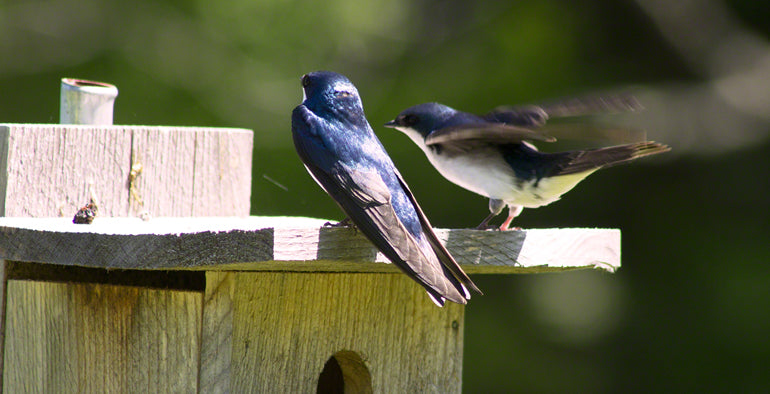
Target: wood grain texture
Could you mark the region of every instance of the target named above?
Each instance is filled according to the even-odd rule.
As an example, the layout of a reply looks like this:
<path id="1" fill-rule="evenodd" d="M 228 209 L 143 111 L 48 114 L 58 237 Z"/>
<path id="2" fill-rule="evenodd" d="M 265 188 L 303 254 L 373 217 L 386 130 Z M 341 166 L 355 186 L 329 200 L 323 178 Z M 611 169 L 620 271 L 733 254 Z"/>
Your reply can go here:
<path id="1" fill-rule="evenodd" d="M 207 131 L 196 131 L 194 162 L 192 216 L 199 216 L 248 215 L 250 209 L 252 149 L 253 151 L 252 133 L 237 129 L 229 129 L 214 133 Z M 218 202 L 218 205 L 213 205 L 211 201 Z M 163 216 L 173 216 L 164 212 Z"/>
<path id="2" fill-rule="evenodd" d="M 132 166 L 141 166 L 141 172 L 135 179 L 135 193 L 130 199 L 132 216 L 146 210 L 153 216 L 215 216 L 248 215 L 250 206 L 252 143 L 252 131 L 242 129 L 185 128 L 179 127 L 137 127 L 133 129 L 132 153 Z"/>
<path id="3" fill-rule="evenodd" d="M 267 270 L 299 271 L 398 272 L 361 234 L 350 228 L 321 228 L 323 220 L 300 218 L 249 217 L 244 218 L 156 218 L 146 222 L 131 218 L 97 218 L 92 225 L 75 225 L 62 218 L 0 218 L 0 257 L 9 260 L 109 268 L 146 269 Z M 437 234 L 468 273 L 521 273 L 544 272 L 597 267 L 613 270 L 620 266 L 620 231 L 609 229 L 544 229 L 502 232 L 459 229 L 455 230 L 437 230 Z"/>
<path id="4" fill-rule="evenodd" d="M 134 130 L 131 149 L 132 165 L 140 171 L 134 181 L 135 193 L 128 197 L 131 216 L 136 216 L 143 211 L 147 211 L 153 216 L 163 215 L 174 216 L 190 216 L 192 212 L 194 186 L 194 167 L 193 162 L 195 150 L 195 132 L 186 129 L 146 127 Z"/>
<path id="5" fill-rule="evenodd" d="M 230 392 L 272 392 L 279 386 L 283 392 L 315 392 L 319 377 L 327 360 L 339 351 L 353 351 L 362 358 L 371 375 L 373 392 L 418 392 L 459 393 L 461 388 L 463 323 L 464 307 L 449 302 L 444 308 L 436 308 L 421 288 L 402 274 L 380 274 L 261 272 L 234 272 L 232 371 L 230 375 Z"/>
<path id="6" fill-rule="evenodd" d="M 0 204 L 5 204 L 0 216 L 17 216 L 32 217 L 65 215 L 71 217 L 94 196 L 100 204 L 100 214 L 106 216 L 125 216 L 128 211 L 128 201 L 125 190 L 130 164 L 131 134 L 117 128 L 73 125 L 61 126 L 55 125 L 0 124 L 0 140 L 4 141 L 0 151 Z"/>
<path id="7" fill-rule="evenodd" d="M 5 393 L 40 392 L 74 393 L 87 392 L 196 392 L 200 345 L 201 293 L 197 292 L 152 289 L 94 284 L 79 284 L 9 280 L 7 286 L 8 303 L 6 329 L 5 366 L 3 388 Z"/>
<path id="8" fill-rule="evenodd" d="M 234 273 L 226 272 L 206 272 L 206 290 L 204 295 L 201 348 L 200 393 L 230 393 L 230 382 L 232 362 L 233 308 L 233 302 L 235 286 Z"/>
<path id="9" fill-rule="evenodd" d="M 4 365 L 5 337 L 6 305 L 6 286 L 8 275 L 8 262 L 4 260 L 0 259 L 0 387 L 3 387 L 3 373 L 2 373 Z"/>
<path id="10" fill-rule="evenodd" d="M 0 124 L 0 216 L 34 217 L 55 216 L 71 217 L 93 197 L 98 201 L 100 216 L 135 216 L 144 210 L 155 216 L 221 216 L 248 215 L 251 180 L 252 131 L 244 129 L 150 126 L 102 126 L 23 124 Z M 129 176 L 134 165 L 141 165 L 141 171 L 131 183 Z M 135 194 L 129 192 L 133 183 Z"/>

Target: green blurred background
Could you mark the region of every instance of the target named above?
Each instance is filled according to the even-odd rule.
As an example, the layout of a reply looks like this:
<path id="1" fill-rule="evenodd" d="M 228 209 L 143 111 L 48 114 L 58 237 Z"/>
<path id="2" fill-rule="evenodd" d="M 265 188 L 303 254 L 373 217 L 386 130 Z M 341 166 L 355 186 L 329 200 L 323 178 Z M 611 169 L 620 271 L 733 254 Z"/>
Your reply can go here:
<path id="1" fill-rule="evenodd" d="M 141 0 L 126 2 L 95 0 L 5 1 L 0 4 L 0 122 L 58 123 L 59 79 L 71 76 L 113 83 L 121 90 L 115 108 L 115 124 L 189 125 L 251 128 L 255 133 L 251 214 L 308 216 L 341 219 L 341 212 L 306 173 L 294 151 L 290 136 L 290 112 L 301 100 L 300 75 L 325 68 L 345 74 L 358 86 L 368 118 L 436 227 L 474 227 L 487 213 L 487 201 L 442 179 L 405 135 L 380 126 L 407 106 L 435 100 L 468 111 L 482 113 L 498 105 L 536 102 L 580 94 L 613 91 L 633 92 L 647 108 L 641 113 L 607 116 L 600 121 L 646 130 L 650 139 L 671 144 L 673 152 L 595 173 L 559 202 L 536 210 L 526 210 L 514 223 L 525 228 L 574 227 L 622 228 L 623 266 L 615 275 L 598 272 L 473 277 L 487 295 L 473 298 L 466 310 L 464 392 L 767 392 L 770 388 L 770 211 L 767 197 L 770 193 L 770 2 L 742 0 L 665 1 L 661 0 L 517 1 L 329 0 L 322 2 Z"/>

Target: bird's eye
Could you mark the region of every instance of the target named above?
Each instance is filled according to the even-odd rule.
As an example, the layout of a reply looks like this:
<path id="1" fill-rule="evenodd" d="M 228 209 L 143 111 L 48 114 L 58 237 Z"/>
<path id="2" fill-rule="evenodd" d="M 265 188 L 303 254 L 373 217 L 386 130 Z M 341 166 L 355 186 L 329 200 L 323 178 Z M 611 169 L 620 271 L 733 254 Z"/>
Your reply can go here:
<path id="1" fill-rule="evenodd" d="M 419 121 L 419 119 L 416 115 L 412 114 L 408 114 L 403 116 L 402 121 L 404 125 L 411 126 L 415 124 Z"/>
<path id="2" fill-rule="evenodd" d="M 310 84 L 310 77 L 306 74 L 305 76 L 304 74 L 301 80 L 301 83 L 303 87 L 308 87 Z"/>

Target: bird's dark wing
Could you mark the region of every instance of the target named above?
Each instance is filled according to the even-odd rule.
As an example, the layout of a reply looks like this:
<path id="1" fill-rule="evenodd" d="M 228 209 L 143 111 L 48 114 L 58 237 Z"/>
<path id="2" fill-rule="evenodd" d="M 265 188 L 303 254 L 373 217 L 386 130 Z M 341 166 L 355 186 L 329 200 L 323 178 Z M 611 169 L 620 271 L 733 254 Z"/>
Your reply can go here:
<path id="1" fill-rule="evenodd" d="M 390 192 L 378 172 L 354 169 L 342 163 L 337 163 L 330 172 L 333 183 L 328 189 L 339 188 L 344 191 L 337 201 L 355 224 L 391 261 L 429 290 L 432 294 L 449 299 L 454 302 L 465 303 L 465 295 L 452 274 L 444 271 L 439 254 L 433 255 L 423 252 L 418 243 L 399 219 L 392 205 Z M 433 235 L 432 230 L 428 236 Z"/>
<path id="2" fill-rule="evenodd" d="M 481 291 L 462 269 L 453 257 L 438 239 L 431 225 L 402 176 L 396 171 L 397 176 L 400 184 L 414 206 L 417 213 L 424 233 L 443 266 L 450 271 L 452 276 L 458 280 L 469 289 L 473 290 L 479 294 L 483 294 Z"/>
<path id="3" fill-rule="evenodd" d="M 637 111 L 643 108 L 634 96 L 626 94 L 607 94 L 566 99 L 538 105 L 510 106 L 500 106 L 482 117 L 489 121 L 500 122 L 525 127 L 542 127 L 548 119 L 553 118 L 570 117 L 592 115 L 604 113 L 611 113 Z"/>
<path id="4" fill-rule="evenodd" d="M 426 145 L 430 146 L 439 144 L 446 149 L 461 152 L 471 150 L 481 146 L 519 143 L 526 140 L 533 140 L 551 142 L 556 140 L 552 137 L 537 131 L 521 127 L 497 123 L 472 123 L 448 127 L 436 130 L 427 136 L 425 140 Z"/>
<path id="5" fill-rule="evenodd" d="M 444 275 L 444 271 L 436 256 L 427 256 L 420 248 L 417 241 L 408 231 L 398 218 L 391 203 L 391 195 L 388 187 L 376 171 L 353 168 L 339 161 L 331 150 L 324 146 L 323 141 L 313 129 L 318 126 L 315 117 L 305 108 L 299 105 L 293 114 L 292 129 L 296 148 L 301 159 L 316 180 L 350 218 L 356 226 L 384 255 L 409 276 L 422 285 L 438 303 L 443 303 L 443 298 L 459 303 L 466 303 L 465 297 Z"/>
<path id="6" fill-rule="evenodd" d="M 566 175 L 590 171 L 619 164 L 642 157 L 666 152 L 670 151 L 670 147 L 666 145 L 651 141 L 646 142 L 599 148 L 596 149 L 548 154 L 551 157 L 554 164 L 553 169 L 550 175 L 554 176 L 559 175 Z"/>

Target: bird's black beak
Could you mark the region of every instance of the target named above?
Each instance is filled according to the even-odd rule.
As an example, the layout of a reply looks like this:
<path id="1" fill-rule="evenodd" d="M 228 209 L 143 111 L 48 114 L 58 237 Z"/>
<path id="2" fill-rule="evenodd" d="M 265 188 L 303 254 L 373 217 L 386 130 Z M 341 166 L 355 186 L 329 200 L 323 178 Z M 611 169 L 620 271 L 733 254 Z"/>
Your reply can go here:
<path id="1" fill-rule="evenodd" d="M 395 120 L 392 120 L 384 124 L 385 127 L 394 128 L 398 126 L 398 125 Z"/>

